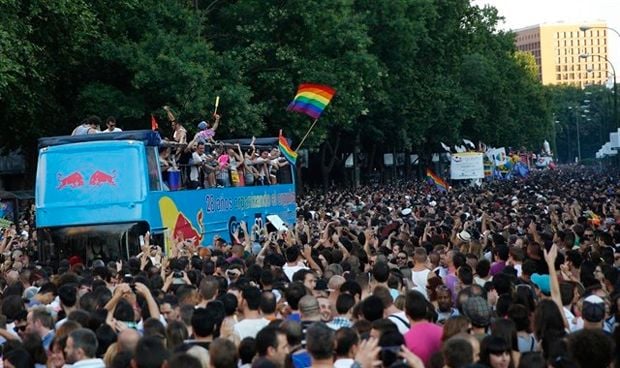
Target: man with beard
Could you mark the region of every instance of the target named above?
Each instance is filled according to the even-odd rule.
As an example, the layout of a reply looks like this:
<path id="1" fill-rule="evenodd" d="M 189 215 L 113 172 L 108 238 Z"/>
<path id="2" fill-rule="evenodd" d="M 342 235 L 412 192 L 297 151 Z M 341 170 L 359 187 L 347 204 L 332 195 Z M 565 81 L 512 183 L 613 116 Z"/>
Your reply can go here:
<path id="1" fill-rule="evenodd" d="M 442 324 L 448 319 L 455 316 L 459 315 L 458 309 L 453 308 L 453 304 L 452 293 L 450 289 L 443 285 L 439 285 L 436 289 L 438 312 L 438 316 L 437 323 Z"/>
<path id="2" fill-rule="evenodd" d="M 102 359 L 95 358 L 98 346 L 98 343 L 96 335 L 88 329 L 81 328 L 71 332 L 68 337 L 65 348 L 66 362 L 76 368 L 104 368 L 105 365 Z"/>

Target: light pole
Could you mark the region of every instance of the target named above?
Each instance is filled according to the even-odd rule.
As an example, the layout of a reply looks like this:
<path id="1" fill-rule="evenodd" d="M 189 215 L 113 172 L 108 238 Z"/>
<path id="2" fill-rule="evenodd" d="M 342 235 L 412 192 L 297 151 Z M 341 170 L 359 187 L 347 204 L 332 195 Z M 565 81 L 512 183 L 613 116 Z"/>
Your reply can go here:
<path id="1" fill-rule="evenodd" d="M 614 32 L 620 37 L 620 32 L 613 28 L 605 26 L 596 26 L 582 25 L 578 28 L 582 31 L 585 32 L 591 29 L 606 29 L 610 30 Z"/>
<path id="2" fill-rule="evenodd" d="M 580 119 L 579 112 L 577 108 L 574 109 L 574 114 L 576 122 L 576 130 L 577 146 L 578 162 L 581 162 L 581 153 L 580 132 Z M 567 108 L 572 111 L 574 107 L 570 106 Z M 581 115 L 584 116 L 586 115 Z"/>
<path id="3" fill-rule="evenodd" d="M 599 59 L 602 58 L 611 66 L 613 75 L 613 84 L 614 104 L 614 127 L 618 127 L 618 101 L 617 92 L 616 73 L 615 68 L 613 64 L 606 56 L 602 55 L 591 55 L 587 53 L 584 53 L 579 55 L 580 58 L 588 60 L 586 59 L 591 56 L 597 56 Z"/>

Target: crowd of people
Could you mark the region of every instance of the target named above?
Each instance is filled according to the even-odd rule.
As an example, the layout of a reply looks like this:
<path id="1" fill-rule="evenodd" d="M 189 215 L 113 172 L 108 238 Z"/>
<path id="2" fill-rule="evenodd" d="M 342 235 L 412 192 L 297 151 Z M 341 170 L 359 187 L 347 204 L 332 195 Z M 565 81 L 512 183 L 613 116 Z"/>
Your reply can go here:
<path id="1" fill-rule="evenodd" d="M 165 144 L 160 145 L 159 154 L 159 166 L 167 189 L 190 189 L 238 186 L 270 185 L 285 181 L 290 181 L 290 174 L 280 173 L 280 168 L 288 166 L 289 162 L 283 157 L 277 147 L 266 147 L 256 148 L 254 137 L 249 146 L 243 152 L 240 145 L 225 144 L 215 139 L 215 135 L 220 123 L 220 115 L 213 113 L 213 121 L 208 122 L 202 121 L 197 124 L 197 132 L 192 139 L 188 141 L 186 128 L 177 119 L 169 107 L 164 106 L 172 131 L 171 137 L 165 139 Z M 112 115 L 105 120 L 106 129 L 101 130 L 101 119 L 97 116 L 90 116 L 74 129 L 71 135 L 76 136 L 92 134 L 122 132 L 116 125 L 116 120 Z"/>
<path id="2" fill-rule="evenodd" d="M 169 107 L 164 107 L 170 122 L 173 134 L 169 141 L 172 145 L 162 145 L 159 152 L 160 160 L 160 166 L 165 182 L 170 186 L 172 173 L 181 172 L 181 186 L 190 189 L 241 186 L 268 185 L 276 184 L 283 181 L 278 179 L 280 168 L 288 166 L 289 162 L 283 157 L 277 147 L 264 147 L 257 149 L 254 137 L 244 152 L 240 145 L 225 144 L 215 139 L 215 135 L 220 123 L 221 116 L 215 113 L 211 122 L 202 121 L 197 125 L 198 131 L 190 142 L 188 141 L 186 128 L 175 117 Z"/>
<path id="3" fill-rule="evenodd" d="M 230 245 L 217 237 L 208 248 L 180 238 L 168 255 L 146 235 L 142 253 L 125 261 L 84 263 L 76 256 L 52 266 L 34 260 L 23 250 L 35 235 L 24 222 L 3 231 L 0 245 L 3 256 L 0 331 L 4 367 L 214 367 L 414 367 L 609 367 L 618 365 L 620 302 L 620 192 L 617 173 L 603 173 L 582 167 L 532 173 L 527 179 L 456 188 L 443 194 L 422 181 L 308 193 L 298 200 L 298 222 L 285 232 L 242 223 Z"/>

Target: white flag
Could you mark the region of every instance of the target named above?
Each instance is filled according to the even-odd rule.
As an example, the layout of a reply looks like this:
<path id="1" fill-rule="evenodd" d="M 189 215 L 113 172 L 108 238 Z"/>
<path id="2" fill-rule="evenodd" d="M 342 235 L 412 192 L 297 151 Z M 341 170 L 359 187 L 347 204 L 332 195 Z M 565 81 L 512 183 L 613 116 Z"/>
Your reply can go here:
<path id="1" fill-rule="evenodd" d="M 450 147 L 445 144 L 442 142 L 440 142 L 440 143 L 442 147 L 446 152 L 450 152 Z"/>
<path id="2" fill-rule="evenodd" d="M 477 148 L 476 147 L 475 144 L 471 141 L 467 139 L 463 139 L 463 142 L 467 145 L 471 147 L 473 149 Z"/>

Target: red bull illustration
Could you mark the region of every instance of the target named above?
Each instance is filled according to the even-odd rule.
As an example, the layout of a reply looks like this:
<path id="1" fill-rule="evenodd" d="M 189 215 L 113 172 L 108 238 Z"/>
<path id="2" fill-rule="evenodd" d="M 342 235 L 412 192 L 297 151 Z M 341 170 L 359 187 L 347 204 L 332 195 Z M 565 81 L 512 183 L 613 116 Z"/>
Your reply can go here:
<path id="1" fill-rule="evenodd" d="M 57 189 L 60 190 L 64 189 L 65 187 L 69 187 L 73 189 L 84 186 L 84 178 L 82 174 L 78 171 L 70 174 L 64 177 L 59 173 L 57 174 L 57 178 L 59 182 Z"/>
<path id="2" fill-rule="evenodd" d="M 116 179 L 116 172 L 114 171 L 111 172 L 111 175 L 99 170 L 98 170 L 93 173 L 89 180 L 89 185 L 100 186 L 104 184 L 108 184 L 114 186 L 116 186 L 115 177 Z"/>
<path id="3" fill-rule="evenodd" d="M 159 199 L 160 214 L 163 226 L 168 229 L 170 237 L 168 240 L 173 241 L 177 239 L 187 240 L 195 238 L 198 244 L 202 243 L 205 230 L 203 221 L 204 219 L 204 214 L 202 209 L 198 210 L 196 218 L 199 229 L 196 229 L 192 223 L 184 213 L 179 210 L 173 200 L 169 197 L 166 196 Z"/>

